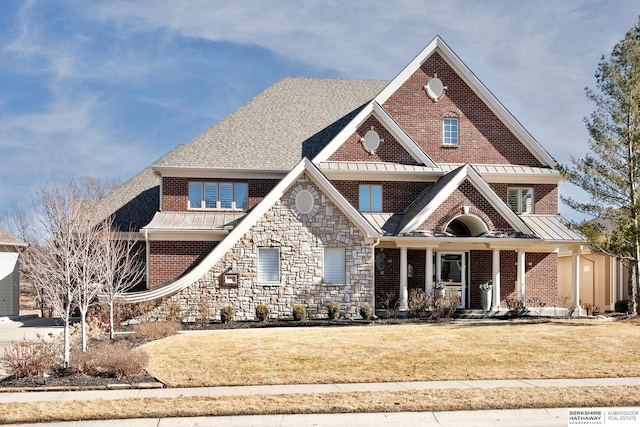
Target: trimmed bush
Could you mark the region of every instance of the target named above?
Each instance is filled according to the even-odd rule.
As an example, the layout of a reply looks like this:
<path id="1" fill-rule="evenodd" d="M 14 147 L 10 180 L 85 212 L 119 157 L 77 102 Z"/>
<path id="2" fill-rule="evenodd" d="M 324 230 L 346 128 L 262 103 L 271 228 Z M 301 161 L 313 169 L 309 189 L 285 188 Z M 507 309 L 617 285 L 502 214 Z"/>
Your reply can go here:
<path id="1" fill-rule="evenodd" d="M 133 326 L 134 331 L 142 337 L 149 340 L 154 340 L 159 339 L 176 334 L 181 328 L 181 324 L 177 322 L 164 322 L 161 321 L 157 322 L 148 322 Z"/>
<path id="2" fill-rule="evenodd" d="M 306 317 L 306 309 L 304 305 L 295 305 L 293 306 L 293 310 L 292 312 L 294 320 L 299 321 L 304 320 Z"/>
<path id="3" fill-rule="evenodd" d="M 262 303 L 261 303 L 256 306 L 255 313 L 257 319 L 261 321 L 266 321 L 268 318 L 269 312 L 269 308 L 266 304 Z"/>
<path id="4" fill-rule="evenodd" d="M 365 320 L 370 320 L 372 316 L 372 311 L 371 307 L 367 304 L 366 304 L 359 307 L 359 313 L 361 317 Z"/>
<path id="5" fill-rule="evenodd" d="M 31 339 L 23 339 L 10 345 L 4 349 L 3 363 L 9 372 L 18 378 L 42 375 L 47 372 L 51 372 L 52 368 L 60 362 L 61 345 L 59 342 L 46 340 L 39 336 L 37 338 Z"/>
<path id="6" fill-rule="evenodd" d="M 333 302 L 329 302 L 326 306 L 329 320 L 334 320 L 338 319 L 340 312 L 340 304 L 334 301 Z"/>
<path id="7" fill-rule="evenodd" d="M 128 376 L 133 376 L 142 373 L 148 363 L 149 358 L 147 354 L 141 350 L 134 350 L 124 341 L 119 341 L 112 344 L 105 344 L 97 348 L 90 349 L 86 352 L 75 352 L 71 354 L 69 369 L 73 372 L 94 376 L 103 376 L 120 378 Z"/>
<path id="8" fill-rule="evenodd" d="M 428 302 L 426 294 L 424 290 L 420 289 L 412 289 L 409 293 L 408 300 L 408 309 L 411 316 L 416 317 L 420 316 L 428 307 Z"/>
<path id="9" fill-rule="evenodd" d="M 233 309 L 230 305 L 224 305 L 220 310 L 220 316 L 222 323 L 226 323 L 230 322 L 233 318 L 234 314 Z"/>

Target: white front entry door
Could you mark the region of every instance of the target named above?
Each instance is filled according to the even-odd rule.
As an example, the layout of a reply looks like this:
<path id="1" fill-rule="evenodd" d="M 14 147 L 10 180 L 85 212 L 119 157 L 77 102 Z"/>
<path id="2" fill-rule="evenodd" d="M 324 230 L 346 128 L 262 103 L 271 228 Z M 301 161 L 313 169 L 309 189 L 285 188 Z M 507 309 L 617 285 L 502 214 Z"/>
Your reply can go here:
<path id="1" fill-rule="evenodd" d="M 439 277 L 435 277 L 446 287 L 446 293 L 450 295 L 457 295 L 460 299 L 460 308 L 467 308 L 466 293 L 466 285 L 467 269 L 465 252 L 439 252 L 437 255 L 437 261 Z"/>

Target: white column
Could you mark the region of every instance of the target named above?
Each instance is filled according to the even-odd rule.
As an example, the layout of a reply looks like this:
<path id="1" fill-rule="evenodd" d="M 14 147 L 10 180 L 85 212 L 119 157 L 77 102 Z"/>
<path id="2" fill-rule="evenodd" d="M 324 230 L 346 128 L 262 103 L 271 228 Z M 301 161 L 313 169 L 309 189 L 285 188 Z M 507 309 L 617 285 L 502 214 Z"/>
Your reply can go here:
<path id="1" fill-rule="evenodd" d="M 427 298 L 428 304 L 431 305 L 433 300 L 433 248 L 426 248 L 426 262 L 425 285 L 425 291 Z"/>
<path id="2" fill-rule="evenodd" d="M 400 274 L 399 307 L 399 311 L 408 311 L 408 287 L 407 248 L 400 248 Z"/>
<path id="3" fill-rule="evenodd" d="M 525 287 L 526 265 L 526 259 L 524 250 L 518 250 L 517 257 L 517 282 L 518 296 L 521 301 L 526 304 L 525 293 Z"/>
<path id="4" fill-rule="evenodd" d="M 572 258 L 571 279 L 572 287 L 571 285 L 572 308 L 577 309 L 579 314 L 580 308 L 580 289 L 579 285 L 580 265 L 580 249 L 572 249 Z"/>
<path id="5" fill-rule="evenodd" d="M 493 285 L 492 302 L 492 309 L 499 310 L 500 306 L 500 249 L 493 249 L 492 255 L 492 281 Z"/>

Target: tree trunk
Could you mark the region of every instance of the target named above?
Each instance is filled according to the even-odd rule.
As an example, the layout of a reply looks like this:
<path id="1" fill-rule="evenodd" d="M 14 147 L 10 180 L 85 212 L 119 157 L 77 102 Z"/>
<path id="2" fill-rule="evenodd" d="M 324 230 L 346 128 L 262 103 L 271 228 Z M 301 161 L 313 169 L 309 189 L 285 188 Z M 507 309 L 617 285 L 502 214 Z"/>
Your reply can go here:
<path id="1" fill-rule="evenodd" d="M 81 324 L 81 340 L 82 352 L 86 352 L 87 350 L 87 344 L 86 323 L 86 309 L 81 308 L 80 310 Z"/>
<path id="2" fill-rule="evenodd" d="M 114 331 L 115 333 L 114 324 L 114 303 L 113 299 L 110 299 L 109 303 L 110 325 L 110 339 L 113 340 L 114 338 Z"/>

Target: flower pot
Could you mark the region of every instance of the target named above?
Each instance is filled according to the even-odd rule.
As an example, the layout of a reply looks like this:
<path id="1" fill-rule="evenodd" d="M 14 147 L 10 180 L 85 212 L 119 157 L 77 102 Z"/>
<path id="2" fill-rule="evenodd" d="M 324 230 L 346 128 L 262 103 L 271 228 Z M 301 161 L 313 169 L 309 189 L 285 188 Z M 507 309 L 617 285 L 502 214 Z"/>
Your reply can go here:
<path id="1" fill-rule="evenodd" d="M 492 289 L 481 289 L 481 304 L 482 310 L 486 311 L 490 310 L 491 306 L 492 294 Z"/>

